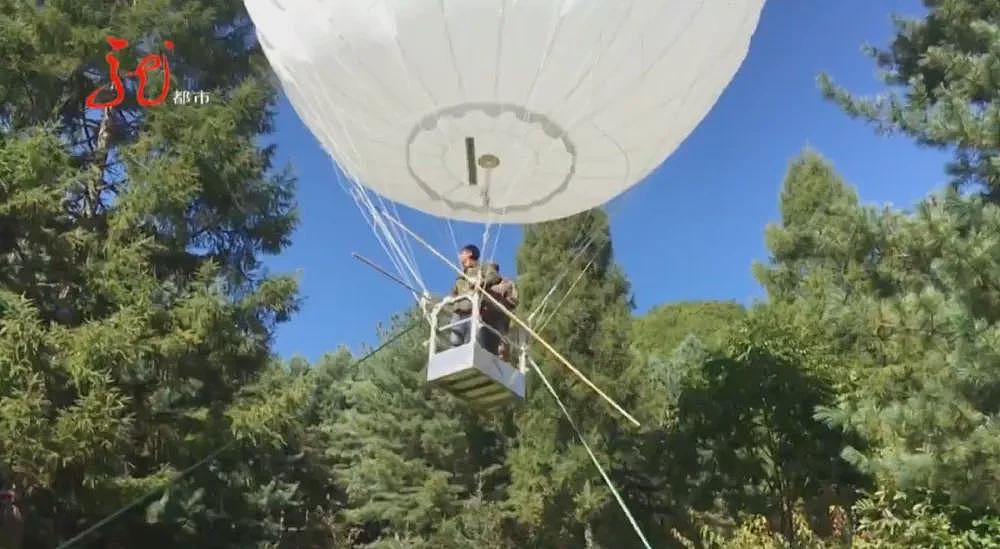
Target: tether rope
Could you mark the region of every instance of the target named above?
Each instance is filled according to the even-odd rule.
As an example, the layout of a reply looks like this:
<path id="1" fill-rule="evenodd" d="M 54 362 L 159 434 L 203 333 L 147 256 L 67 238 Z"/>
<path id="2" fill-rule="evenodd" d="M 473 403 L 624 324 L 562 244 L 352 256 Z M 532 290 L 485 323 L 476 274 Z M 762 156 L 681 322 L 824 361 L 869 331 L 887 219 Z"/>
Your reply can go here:
<path id="1" fill-rule="evenodd" d="M 621 508 L 625 514 L 633 528 L 647 549 L 651 549 L 650 545 L 626 504 L 589 445 L 565 406 L 546 377 L 533 359 L 529 359 L 529 363 L 535 372 L 542 380 L 549 392 L 553 397 L 578 438 L 582 444 Z"/>
<path id="2" fill-rule="evenodd" d="M 57 546 L 57 549 L 68 549 L 74 546 L 91 534 L 97 531 L 175 484 L 198 469 L 214 459 L 236 444 L 238 440 L 234 439 L 217 448 L 200 460 L 177 474 L 163 486 L 150 491 L 121 508 L 65 542 Z M 365 355 L 351 364 L 349 368 L 355 367 L 362 363 L 404 336 L 415 328 L 421 325 L 418 321 L 399 332 Z"/>

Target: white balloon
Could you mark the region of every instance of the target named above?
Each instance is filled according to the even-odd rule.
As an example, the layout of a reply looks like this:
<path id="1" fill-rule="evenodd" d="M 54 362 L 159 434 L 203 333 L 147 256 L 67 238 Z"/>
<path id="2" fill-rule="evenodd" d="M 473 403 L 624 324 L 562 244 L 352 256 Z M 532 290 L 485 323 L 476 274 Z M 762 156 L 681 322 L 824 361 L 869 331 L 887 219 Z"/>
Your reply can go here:
<path id="1" fill-rule="evenodd" d="M 679 146 L 710 110 L 745 58 L 765 0 L 244 0 L 265 53 L 296 111 L 341 168 L 363 185 L 392 200 L 437 216 L 476 222 L 537 222 L 564 217 L 602 204 L 641 181 Z"/>

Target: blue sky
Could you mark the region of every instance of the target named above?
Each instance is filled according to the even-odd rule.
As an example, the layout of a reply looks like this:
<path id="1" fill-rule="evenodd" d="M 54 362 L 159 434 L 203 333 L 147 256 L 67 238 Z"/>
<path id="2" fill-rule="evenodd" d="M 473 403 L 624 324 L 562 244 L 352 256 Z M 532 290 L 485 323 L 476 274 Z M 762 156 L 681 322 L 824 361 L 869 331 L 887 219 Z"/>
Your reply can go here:
<path id="1" fill-rule="evenodd" d="M 883 90 L 870 59 L 861 53 L 862 44 L 886 45 L 892 36 L 891 14 L 918 16 L 924 12 L 917 0 L 840 0 L 836 1 L 770 0 L 766 5 L 745 63 L 710 113 L 672 156 L 645 181 L 609 205 L 616 256 L 632 282 L 638 314 L 667 301 L 723 299 L 749 303 L 764 296 L 750 272 L 752 262 L 768 258 L 762 235 L 766 225 L 778 218 L 778 193 L 788 163 L 806 147 L 812 147 L 829 159 L 866 202 L 907 207 L 945 183 L 943 152 L 919 148 L 906 139 L 879 137 L 862 122 L 852 120 L 819 95 L 814 77 L 824 71 L 856 93 L 873 94 Z M 293 244 L 278 256 L 265 258 L 266 268 L 275 273 L 298 273 L 303 301 L 302 311 L 277 330 L 275 351 L 285 359 L 297 354 L 313 360 L 343 344 L 355 349 L 377 339 L 376 326 L 410 304 L 410 295 L 350 257 L 356 251 L 388 266 L 388 262 L 354 204 L 338 185 L 332 162 L 285 100 L 281 102 L 277 122 L 278 165 L 291 165 L 297 175 L 300 224 L 293 237 Z M 404 210 L 403 221 L 451 256 L 451 239 L 443 220 Z M 448 290 L 454 274 L 427 252 L 415 248 L 424 280 L 437 293 Z M 521 232 L 516 226 L 505 226 L 495 256 L 509 274 Z M 481 225 L 455 224 L 459 242 L 480 242 Z"/>

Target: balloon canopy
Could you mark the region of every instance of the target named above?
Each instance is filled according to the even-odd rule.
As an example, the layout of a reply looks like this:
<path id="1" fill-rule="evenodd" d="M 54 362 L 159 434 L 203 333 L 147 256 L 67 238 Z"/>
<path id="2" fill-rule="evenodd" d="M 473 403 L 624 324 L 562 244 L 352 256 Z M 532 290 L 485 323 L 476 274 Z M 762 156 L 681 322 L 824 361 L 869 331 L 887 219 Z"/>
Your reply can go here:
<path id="1" fill-rule="evenodd" d="M 244 0 L 263 49 L 295 110 L 344 172 L 364 186 L 389 199 L 434 215 L 465 221 L 527 223 L 561 218 L 603 204 L 642 180 L 679 146 L 709 111 L 744 60 L 765 0 Z"/>

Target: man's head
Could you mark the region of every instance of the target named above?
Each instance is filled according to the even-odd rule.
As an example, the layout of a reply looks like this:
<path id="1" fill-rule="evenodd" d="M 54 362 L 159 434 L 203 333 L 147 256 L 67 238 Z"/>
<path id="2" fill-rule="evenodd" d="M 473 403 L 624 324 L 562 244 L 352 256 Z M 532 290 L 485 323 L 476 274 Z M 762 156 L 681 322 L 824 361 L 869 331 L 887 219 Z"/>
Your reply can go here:
<path id="1" fill-rule="evenodd" d="M 480 256 L 480 252 L 477 246 L 470 244 L 462 248 L 459 253 L 459 263 L 464 268 L 472 267 L 477 264 Z"/>

